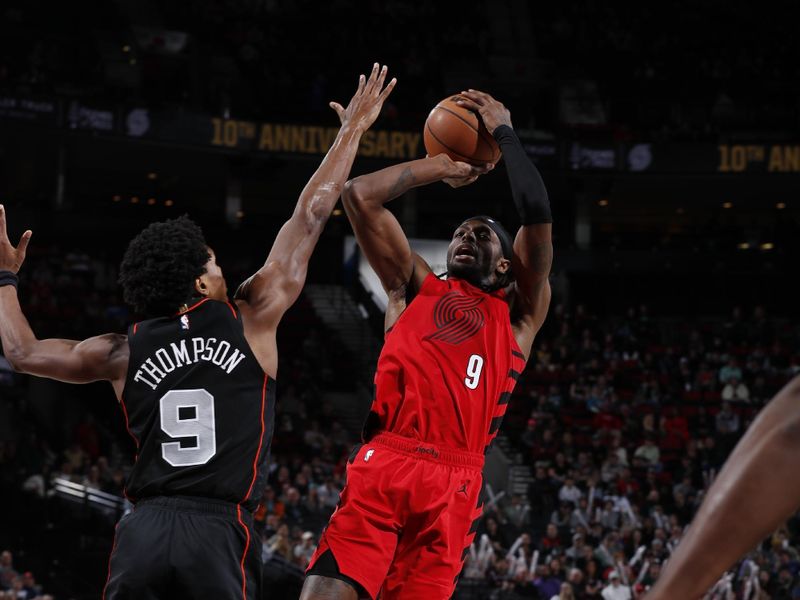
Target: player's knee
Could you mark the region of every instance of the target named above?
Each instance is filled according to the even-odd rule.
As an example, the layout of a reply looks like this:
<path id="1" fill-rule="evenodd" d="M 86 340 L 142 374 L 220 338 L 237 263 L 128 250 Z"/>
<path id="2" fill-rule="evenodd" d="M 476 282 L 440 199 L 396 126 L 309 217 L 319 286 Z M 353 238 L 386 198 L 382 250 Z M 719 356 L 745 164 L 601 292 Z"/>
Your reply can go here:
<path id="1" fill-rule="evenodd" d="M 302 589 L 300 600 L 358 600 L 358 595 L 355 589 L 346 582 L 333 578 L 316 575 L 309 575 L 306 580 Z"/>

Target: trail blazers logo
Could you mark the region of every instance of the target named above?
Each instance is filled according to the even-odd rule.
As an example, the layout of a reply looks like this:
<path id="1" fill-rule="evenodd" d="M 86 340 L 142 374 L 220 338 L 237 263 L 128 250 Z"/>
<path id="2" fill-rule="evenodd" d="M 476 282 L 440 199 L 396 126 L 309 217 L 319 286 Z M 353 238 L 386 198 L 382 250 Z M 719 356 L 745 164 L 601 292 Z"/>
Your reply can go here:
<path id="1" fill-rule="evenodd" d="M 457 292 L 448 292 L 435 304 L 433 318 L 438 331 L 425 337 L 430 340 L 438 340 L 456 345 L 461 343 L 473 336 L 485 325 L 485 315 L 480 306 L 486 298 L 465 296 Z"/>

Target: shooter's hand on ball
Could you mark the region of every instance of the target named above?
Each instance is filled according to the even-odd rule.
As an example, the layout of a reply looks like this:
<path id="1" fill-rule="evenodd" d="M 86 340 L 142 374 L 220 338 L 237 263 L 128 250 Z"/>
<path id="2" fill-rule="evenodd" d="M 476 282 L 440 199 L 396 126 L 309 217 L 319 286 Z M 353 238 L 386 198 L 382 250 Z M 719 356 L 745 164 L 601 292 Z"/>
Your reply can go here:
<path id="1" fill-rule="evenodd" d="M 493 134 L 496 128 L 502 125 L 512 126 L 509 110 L 503 104 L 486 93 L 471 89 L 460 93 L 461 97 L 456 103 L 479 114 L 487 130 Z"/>
<path id="2" fill-rule="evenodd" d="M 7 234 L 6 223 L 6 216 L 4 207 L 0 204 L 0 271 L 9 271 L 15 274 L 19 271 L 25 258 L 28 244 L 32 234 L 30 230 L 25 231 L 16 248 L 11 244 Z"/>
<path id="3" fill-rule="evenodd" d="M 374 63 L 371 74 L 368 80 L 363 73 L 360 77 L 358 88 L 347 107 L 343 108 L 341 104 L 331 101 L 329 105 L 337 112 L 343 127 L 353 126 L 363 131 L 367 131 L 377 118 L 384 102 L 391 92 L 397 81 L 395 77 L 383 88 L 388 68 L 385 64 L 379 71 L 379 63 Z"/>
<path id="4" fill-rule="evenodd" d="M 494 164 L 490 163 L 482 165 L 476 166 L 460 161 L 453 161 L 447 154 L 439 154 L 435 158 L 441 162 L 448 174 L 441 180 L 454 188 L 463 187 L 476 181 L 478 177 L 487 173 L 494 168 Z"/>

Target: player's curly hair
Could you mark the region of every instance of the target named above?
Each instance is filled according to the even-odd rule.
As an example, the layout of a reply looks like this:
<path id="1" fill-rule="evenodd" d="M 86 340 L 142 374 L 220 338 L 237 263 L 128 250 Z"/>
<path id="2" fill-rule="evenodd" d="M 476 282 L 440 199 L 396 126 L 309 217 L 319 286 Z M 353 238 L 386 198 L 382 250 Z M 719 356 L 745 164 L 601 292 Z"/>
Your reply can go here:
<path id="1" fill-rule="evenodd" d="M 119 282 L 123 289 L 124 300 L 133 307 L 135 311 L 147 317 L 163 316 L 173 313 L 193 296 L 195 279 L 205 272 L 205 265 L 210 255 L 201 228 L 184 214 L 178 218 L 150 224 L 129 243 L 120 266 Z"/>

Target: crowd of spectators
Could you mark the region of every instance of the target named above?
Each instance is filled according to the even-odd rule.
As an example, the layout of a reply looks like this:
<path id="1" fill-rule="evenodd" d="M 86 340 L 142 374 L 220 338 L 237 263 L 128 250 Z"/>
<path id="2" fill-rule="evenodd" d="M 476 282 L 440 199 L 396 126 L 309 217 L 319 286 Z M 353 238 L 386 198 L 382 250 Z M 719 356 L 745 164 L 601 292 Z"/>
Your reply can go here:
<path id="1" fill-rule="evenodd" d="M 513 397 L 502 431 L 513 451 L 532 471 L 527 493 L 491 494 L 456 592 L 459 598 L 621 599 L 635 597 L 653 583 L 722 463 L 755 414 L 792 375 L 800 372 L 800 332 L 795 324 L 768 316 L 760 306 L 747 313 L 736 307 L 728 317 L 676 321 L 651 315 L 645 305 L 614 317 L 598 317 L 582 306 L 554 305 L 536 342 L 533 355 Z M 308 333 L 319 325 L 308 302 L 302 297 L 283 331 L 282 366 L 268 484 L 255 517 L 266 564 L 281 561 L 297 578 L 308 562 L 323 527 L 337 504 L 350 451 L 357 435 L 340 424 L 333 404 L 323 400 L 341 368 L 331 366 L 343 353 L 333 336 Z M 76 404 L 55 433 L 44 415 L 32 410 L 28 389 L 32 380 L 7 373 L 0 378 L 1 406 L 14 430 L 0 441 L 0 477 L 4 491 L 44 503 L 68 502 L 52 491 L 55 476 L 118 496 L 132 462 L 132 450 L 108 389 L 86 392 L 98 402 Z M 115 298 L 115 270 L 105 259 L 52 247 L 32 250 L 19 291 L 32 324 L 43 335 L 87 336 L 105 330 L 123 330 L 130 316 Z M 736 590 L 759 583 L 759 600 L 800 597 L 797 523 L 793 519 L 778 530 L 743 562 L 729 583 Z M 11 576 L 10 556 L 4 561 L 2 585 L 32 587 L 33 575 Z M 21 532 L 12 551 L 32 557 L 36 542 Z M 97 534 L 110 542 L 112 522 L 108 518 Z"/>
<path id="2" fill-rule="evenodd" d="M 42 586 L 38 585 L 32 572 L 26 571 L 21 573 L 14 567 L 14 558 L 12 552 L 4 549 L 0 554 L 0 600 L 53 600 L 52 596 L 42 591 Z"/>

